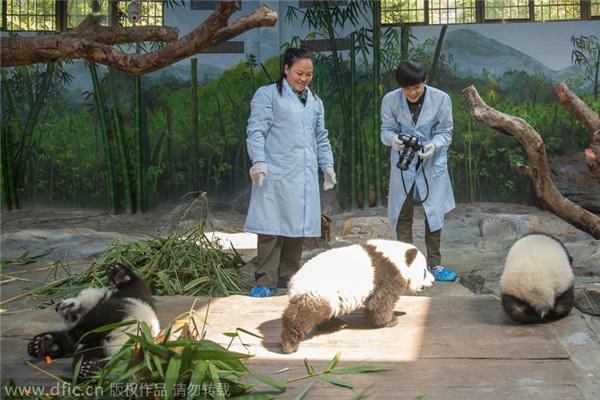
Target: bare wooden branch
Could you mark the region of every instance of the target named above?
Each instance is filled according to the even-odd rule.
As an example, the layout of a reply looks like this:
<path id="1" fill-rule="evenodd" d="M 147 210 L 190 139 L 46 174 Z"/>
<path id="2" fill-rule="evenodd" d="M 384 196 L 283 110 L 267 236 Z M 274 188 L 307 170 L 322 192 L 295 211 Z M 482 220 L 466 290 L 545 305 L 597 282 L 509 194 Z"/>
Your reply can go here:
<path id="1" fill-rule="evenodd" d="M 177 28 L 161 27 L 103 27 L 90 15 L 77 27 L 63 35 L 44 35 L 32 37 L 1 37 L 2 56 L 0 62 L 1 67 L 10 67 L 40 63 L 54 62 L 66 59 L 78 59 L 97 63 L 122 71 L 131 76 L 143 75 L 155 71 L 216 46 L 242 33 L 258 27 L 273 27 L 278 19 L 277 13 L 273 11 L 265 4 L 252 12 L 228 24 L 230 16 L 239 8 L 236 1 L 221 0 L 216 9 L 201 25 L 177 41 L 179 32 Z M 143 41 L 152 41 L 169 42 L 170 44 L 152 52 L 143 54 L 128 54 L 111 47 L 115 44 L 134 43 Z"/>
<path id="2" fill-rule="evenodd" d="M 554 92 L 556 97 L 563 107 L 574 117 L 583 124 L 590 138 L 590 147 L 585 152 L 586 162 L 591 173 L 600 179 L 600 157 L 597 156 L 600 154 L 600 118 L 598 114 L 592 110 L 563 82 L 558 84 L 554 88 Z"/>
<path id="3" fill-rule="evenodd" d="M 504 114 L 490 107 L 482 100 L 474 86 L 469 86 L 462 92 L 471 110 L 471 118 L 476 121 L 498 132 L 515 137 L 524 146 L 530 166 L 517 165 L 517 171 L 531 180 L 535 191 L 543 206 L 549 211 L 581 230 L 588 233 L 596 239 L 600 239 L 600 217 L 586 210 L 562 196 L 551 180 L 547 158 L 542 138 L 526 121 L 521 118 Z"/>

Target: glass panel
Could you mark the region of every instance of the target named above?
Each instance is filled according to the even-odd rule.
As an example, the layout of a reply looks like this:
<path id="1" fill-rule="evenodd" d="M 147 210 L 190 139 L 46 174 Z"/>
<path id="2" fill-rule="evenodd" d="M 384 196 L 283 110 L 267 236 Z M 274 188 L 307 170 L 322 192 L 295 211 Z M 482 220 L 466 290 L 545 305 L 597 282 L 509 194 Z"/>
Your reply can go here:
<path id="1" fill-rule="evenodd" d="M 6 30 L 13 31 L 54 31 L 56 28 L 56 18 L 55 14 L 56 4 L 56 0 L 8 0 L 2 4 L 6 9 Z"/>
<path id="2" fill-rule="evenodd" d="M 529 20 L 529 0 L 485 0 L 485 20 L 501 20 L 520 19 Z"/>
<path id="3" fill-rule="evenodd" d="M 458 24 L 475 23 L 476 19 L 475 0 L 429 0 L 429 24 L 435 25 L 440 24 Z"/>
<path id="4" fill-rule="evenodd" d="M 535 17 L 535 21 L 549 21 L 572 20 L 577 20 L 581 18 L 581 11 L 580 0 L 538 0 L 534 2 Z"/>
<path id="5" fill-rule="evenodd" d="M 382 0 L 381 8 L 382 24 L 422 23 L 425 23 L 425 17 L 424 0 Z"/>
<path id="6" fill-rule="evenodd" d="M 600 0 L 591 0 L 591 16 L 594 17 L 600 17 Z"/>
<path id="7" fill-rule="evenodd" d="M 104 26 L 111 26 L 109 17 L 110 13 L 109 7 L 111 7 L 109 0 L 90 0 L 80 1 L 75 1 L 68 1 L 67 15 L 68 23 L 68 29 L 76 27 L 90 14 L 97 18 L 99 23 Z"/>
<path id="8" fill-rule="evenodd" d="M 119 10 L 118 15 L 118 25 L 126 27 L 133 26 L 163 26 L 163 1 L 138 1 L 140 8 L 140 20 L 134 24 L 127 17 L 127 8 L 131 2 L 127 1 L 121 1 L 118 6 Z"/>

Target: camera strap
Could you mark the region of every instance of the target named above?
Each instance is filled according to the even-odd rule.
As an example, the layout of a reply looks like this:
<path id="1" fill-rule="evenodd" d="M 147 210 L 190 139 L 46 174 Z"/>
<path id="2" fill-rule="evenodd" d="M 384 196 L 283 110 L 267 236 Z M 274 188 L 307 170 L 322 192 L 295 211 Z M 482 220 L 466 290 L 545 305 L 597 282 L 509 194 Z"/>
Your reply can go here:
<path id="1" fill-rule="evenodd" d="M 428 181 L 425 173 L 424 168 L 421 168 L 425 182 L 427 191 L 425 197 L 419 201 L 417 201 L 410 196 L 409 195 L 409 191 L 407 191 L 403 174 L 403 170 L 401 170 L 401 175 L 403 186 L 404 191 L 406 195 L 407 199 L 416 205 L 422 205 L 427 199 L 429 195 L 429 190 Z M 416 165 L 415 166 L 415 179 L 419 168 L 421 165 L 423 160 L 419 157 L 419 158 Z M 415 181 L 416 183 L 416 178 Z"/>

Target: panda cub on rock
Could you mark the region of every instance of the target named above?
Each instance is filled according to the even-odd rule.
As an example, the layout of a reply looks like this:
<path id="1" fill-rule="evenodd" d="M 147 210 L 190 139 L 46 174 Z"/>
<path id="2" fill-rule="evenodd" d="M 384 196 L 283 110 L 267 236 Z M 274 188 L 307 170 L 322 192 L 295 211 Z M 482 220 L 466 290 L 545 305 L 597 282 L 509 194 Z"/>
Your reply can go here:
<path id="1" fill-rule="evenodd" d="M 94 371 L 102 368 L 106 362 L 104 358 L 116 354 L 128 339 L 127 333 L 134 334 L 138 333 L 138 323 L 107 331 L 84 335 L 90 331 L 108 325 L 124 321 L 135 320 L 146 323 L 155 337 L 159 332 L 159 322 L 155 309 L 155 303 L 147 283 L 129 268 L 121 264 L 112 264 L 107 267 L 106 274 L 115 287 L 115 291 L 102 288 L 90 288 L 82 290 L 76 295 L 57 304 L 56 311 L 64 320 L 65 326 L 64 330 L 47 332 L 35 336 L 28 345 L 28 355 L 37 358 L 49 357 L 54 358 L 74 356 L 73 367 L 83 358 L 78 377 L 85 378 Z"/>
<path id="2" fill-rule="evenodd" d="M 371 240 L 364 244 L 358 244 L 326 251 L 307 261 L 291 279 L 288 291 L 289 302 L 282 316 L 281 341 L 284 353 L 295 353 L 298 349 L 300 340 L 315 326 L 329 330 L 343 325 L 337 316 L 350 313 L 364 304 L 365 315 L 375 328 L 397 325 L 397 318 L 393 315 L 396 302 L 404 291 L 417 292 L 433 284 L 435 278 L 427 270 L 425 257 L 415 246 L 403 242 L 388 240 Z"/>
<path id="3" fill-rule="evenodd" d="M 504 311 L 514 320 L 520 323 L 544 323 L 559 319 L 569 314 L 574 304 L 574 275 L 572 269 L 572 259 L 562 242 L 546 234 L 534 233 L 523 237 L 514 243 L 507 256 L 504 269 L 500 280 L 501 300 Z"/>

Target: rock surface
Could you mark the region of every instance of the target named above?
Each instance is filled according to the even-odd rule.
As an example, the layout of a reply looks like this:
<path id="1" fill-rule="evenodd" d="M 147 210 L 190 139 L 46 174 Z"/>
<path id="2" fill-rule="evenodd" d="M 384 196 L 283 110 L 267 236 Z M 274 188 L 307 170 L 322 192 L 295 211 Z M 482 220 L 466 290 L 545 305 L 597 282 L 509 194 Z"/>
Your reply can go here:
<path id="1" fill-rule="evenodd" d="M 5 265 L 3 281 L 11 280 L 2 285 L 2 309 L 19 309 L 37 305 L 33 296 L 24 296 L 16 302 L 6 300 L 19 295 L 35 283 L 49 281 L 47 267 L 58 261 L 68 264 L 72 274 L 86 270 L 91 260 L 103 253 L 113 239 L 140 240 L 166 231 L 178 221 L 177 216 L 186 204 L 164 204 L 143 215 L 126 215 L 112 216 L 108 213 L 85 210 L 19 210 L 2 213 L 1 251 L 3 261 L 38 256 L 31 264 L 25 265 L 10 263 Z M 442 265 L 458 273 L 460 283 L 474 293 L 489 293 L 499 296 L 499 281 L 507 251 L 517 239 L 528 232 L 542 232 L 550 234 L 563 241 L 574 260 L 574 269 L 576 277 L 576 305 L 582 312 L 600 316 L 600 241 L 576 229 L 552 214 L 536 208 L 514 204 L 488 203 L 461 204 L 447 215 L 442 233 Z M 395 239 L 395 234 L 387 220 L 385 207 L 375 207 L 364 210 L 346 211 L 331 206 L 326 209 L 330 214 L 332 226 L 330 247 L 338 247 L 377 238 Z M 244 214 L 228 207 L 212 206 L 211 210 L 212 228 L 223 240 L 225 246 L 230 241 L 248 262 L 255 254 L 255 235 L 243 232 Z M 421 207 L 415 209 L 414 232 L 415 244 L 424 252 L 424 219 Z M 324 250 L 308 245 L 303 254 L 304 261 Z M 53 279 L 63 278 L 66 274 L 60 271 Z M 30 270 L 25 276 L 17 271 Z"/>

